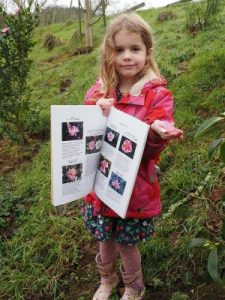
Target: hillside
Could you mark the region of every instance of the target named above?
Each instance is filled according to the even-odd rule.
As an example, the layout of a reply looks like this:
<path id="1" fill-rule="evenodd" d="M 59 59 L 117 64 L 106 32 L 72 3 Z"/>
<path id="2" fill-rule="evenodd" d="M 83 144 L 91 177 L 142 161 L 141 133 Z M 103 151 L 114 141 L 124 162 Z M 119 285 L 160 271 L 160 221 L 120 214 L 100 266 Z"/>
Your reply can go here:
<path id="1" fill-rule="evenodd" d="M 160 163 L 161 172 L 160 177 L 163 205 L 163 214 L 155 220 L 156 236 L 151 240 L 140 245 L 147 292 L 146 299 L 159 300 L 194 300 L 199 299 L 220 300 L 225 299 L 225 240 L 225 167 L 217 152 L 209 159 L 208 154 L 208 147 L 212 141 L 220 136 L 225 137 L 224 126 L 217 126 L 207 132 L 205 136 L 194 140 L 195 131 L 205 119 L 211 116 L 217 116 L 225 110 L 225 53 L 224 49 L 225 23 L 225 1 L 222 1 L 222 8 L 215 21 L 203 30 L 187 30 L 185 18 L 190 3 L 178 3 L 165 8 L 140 11 L 139 14 L 151 25 L 155 39 L 155 48 L 156 58 L 162 73 L 168 80 L 168 87 L 173 91 L 175 102 L 175 118 L 177 126 L 185 131 L 185 140 L 180 142 L 173 141 L 163 154 Z M 94 48 L 92 52 L 75 56 L 76 49 L 83 46 L 78 37 L 78 25 L 75 21 L 38 28 L 35 33 L 35 46 L 31 56 L 33 63 L 29 84 L 32 88 L 32 102 L 38 104 L 40 115 L 39 120 L 32 123 L 33 133 L 30 137 L 31 145 L 20 152 L 16 146 L 3 139 L 0 140 L 1 155 L 0 194 L 0 299 L 49 299 L 88 300 L 98 285 L 99 279 L 94 262 L 98 245 L 87 233 L 83 226 L 79 211 L 80 201 L 61 207 L 54 208 L 50 202 L 50 104 L 81 104 L 86 91 L 95 80 L 98 72 L 99 46 L 105 30 L 101 21 L 94 25 Z M 213 261 L 214 280 L 219 272 L 223 282 L 223 288 L 211 278 L 207 270 L 208 255 L 213 248 L 218 249 L 218 271 L 216 257 Z M 44 40 L 46 33 L 52 33 L 63 43 L 50 51 L 43 47 Z M 169 16 L 167 20 L 159 20 L 159 13 Z M 111 299 L 118 300 L 119 294 L 117 289 Z M 197 239 L 206 238 L 207 244 Z M 191 247 L 194 243 L 199 247 Z"/>

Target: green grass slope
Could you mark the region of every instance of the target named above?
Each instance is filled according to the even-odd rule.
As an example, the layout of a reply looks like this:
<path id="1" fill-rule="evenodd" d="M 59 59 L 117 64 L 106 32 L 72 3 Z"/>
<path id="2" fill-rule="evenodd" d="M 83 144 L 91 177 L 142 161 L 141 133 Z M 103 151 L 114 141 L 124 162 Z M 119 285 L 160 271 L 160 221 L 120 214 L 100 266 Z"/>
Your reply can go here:
<path id="1" fill-rule="evenodd" d="M 183 142 L 172 142 L 163 154 L 160 165 L 161 171 L 160 177 L 163 203 L 163 213 L 155 222 L 156 236 L 149 241 L 140 245 L 142 256 L 144 275 L 147 288 L 146 299 L 224 299 L 224 289 L 215 285 L 207 271 L 207 260 L 210 249 L 218 244 L 224 245 L 222 238 L 222 223 L 224 219 L 225 201 L 224 193 L 225 169 L 217 154 L 209 160 L 207 150 L 209 143 L 219 135 L 224 135 L 224 128 L 217 127 L 209 132 L 207 136 L 198 140 L 193 139 L 194 133 L 205 118 L 223 112 L 225 105 L 225 53 L 224 49 L 225 19 L 225 9 L 223 5 L 215 23 L 204 30 L 190 34 L 185 26 L 185 13 L 189 3 L 180 3 L 167 8 L 146 10 L 138 12 L 152 27 L 155 40 L 155 48 L 156 58 L 162 73 L 167 79 L 175 99 L 175 117 L 177 126 L 184 130 L 185 138 Z M 79 212 L 79 201 L 59 208 L 52 207 L 50 200 L 50 141 L 39 139 L 40 148 L 38 154 L 33 157 L 31 162 L 26 162 L 17 170 L 0 178 L 0 197 L 1 201 L 0 222 L 0 299 L 63 299 L 88 300 L 98 285 L 99 278 L 93 262 L 97 249 L 97 244 L 87 233 L 83 227 Z M 34 62 L 29 81 L 33 89 L 32 101 L 39 103 L 40 119 L 38 124 L 32 124 L 38 132 L 50 133 L 50 104 L 81 104 L 86 91 L 95 80 L 98 72 L 99 47 L 104 31 L 101 21 L 94 25 L 94 49 L 90 54 L 73 55 L 74 50 L 83 45 L 72 35 L 78 30 L 78 24 L 71 22 L 38 28 L 35 35 L 36 45 L 31 55 Z M 64 44 L 49 51 L 43 47 L 45 34 L 50 32 L 62 40 Z M 210 242 L 204 247 L 190 248 L 192 238 L 206 238 Z M 173 12 L 174 18 L 164 22 L 157 22 L 159 12 Z M 219 272 L 223 277 L 225 270 L 225 258 L 218 248 L 219 260 Z M 110 299 L 119 299 L 117 290 Z"/>

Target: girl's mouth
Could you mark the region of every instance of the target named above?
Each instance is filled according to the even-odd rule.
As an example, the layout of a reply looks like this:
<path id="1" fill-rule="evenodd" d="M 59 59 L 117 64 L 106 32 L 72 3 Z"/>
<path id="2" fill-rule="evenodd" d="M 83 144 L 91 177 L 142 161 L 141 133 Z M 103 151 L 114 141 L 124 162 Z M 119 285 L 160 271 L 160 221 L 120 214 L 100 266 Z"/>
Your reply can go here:
<path id="1" fill-rule="evenodd" d="M 124 65 L 120 67 L 124 68 L 131 68 L 135 66 L 133 65 Z"/>

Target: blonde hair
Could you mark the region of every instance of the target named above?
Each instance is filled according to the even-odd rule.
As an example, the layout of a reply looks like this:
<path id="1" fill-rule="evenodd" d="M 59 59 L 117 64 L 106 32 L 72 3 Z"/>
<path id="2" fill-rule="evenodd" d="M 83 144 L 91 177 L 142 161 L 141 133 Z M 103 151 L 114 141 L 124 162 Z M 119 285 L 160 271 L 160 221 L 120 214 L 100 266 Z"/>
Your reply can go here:
<path id="1" fill-rule="evenodd" d="M 104 91 L 107 96 L 111 90 L 116 88 L 119 83 L 118 76 L 116 72 L 114 64 L 115 48 L 115 44 L 114 40 L 115 36 L 120 30 L 124 29 L 134 33 L 140 34 L 141 37 L 145 45 L 147 50 L 146 61 L 145 65 L 142 71 L 138 75 L 138 79 L 142 78 L 147 72 L 150 68 L 156 75 L 160 75 L 159 70 L 152 53 L 153 45 L 153 39 L 150 27 L 143 19 L 134 13 L 131 14 L 123 14 L 117 17 L 108 27 L 105 34 L 103 42 L 101 46 L 100 78 L 103 80 Z"/>

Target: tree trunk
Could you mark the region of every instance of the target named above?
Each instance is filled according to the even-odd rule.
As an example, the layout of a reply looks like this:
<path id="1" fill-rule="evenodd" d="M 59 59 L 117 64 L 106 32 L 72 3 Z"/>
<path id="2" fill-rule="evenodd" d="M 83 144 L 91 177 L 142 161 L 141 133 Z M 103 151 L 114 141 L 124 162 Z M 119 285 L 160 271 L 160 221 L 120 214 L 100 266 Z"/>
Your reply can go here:
<path id="1" fill-rule="evenodd" d="M 91 4 L 91 0 L 85 0 L 85 9 L 84 13 L 85 21 L 85 29 L 86 43 L 86 47 L 91 48 L 93 47 L 92 34 L 92 30 L 91 26 L 92 16 Z"/>
<path id="2" fill-rule="evenodd" d="M 105 30 L 106 28 L 106 15 L 105 17 L 106 5 L 107 5 L 105 0 L 101 0 L 102 8 L 103 22 Z"/>
<path id="3" fill-rule="evenodd" d="M 55 24 L 56 14 L 57 7 L 53 7 L 52 10 L 52 24 Z"/>

